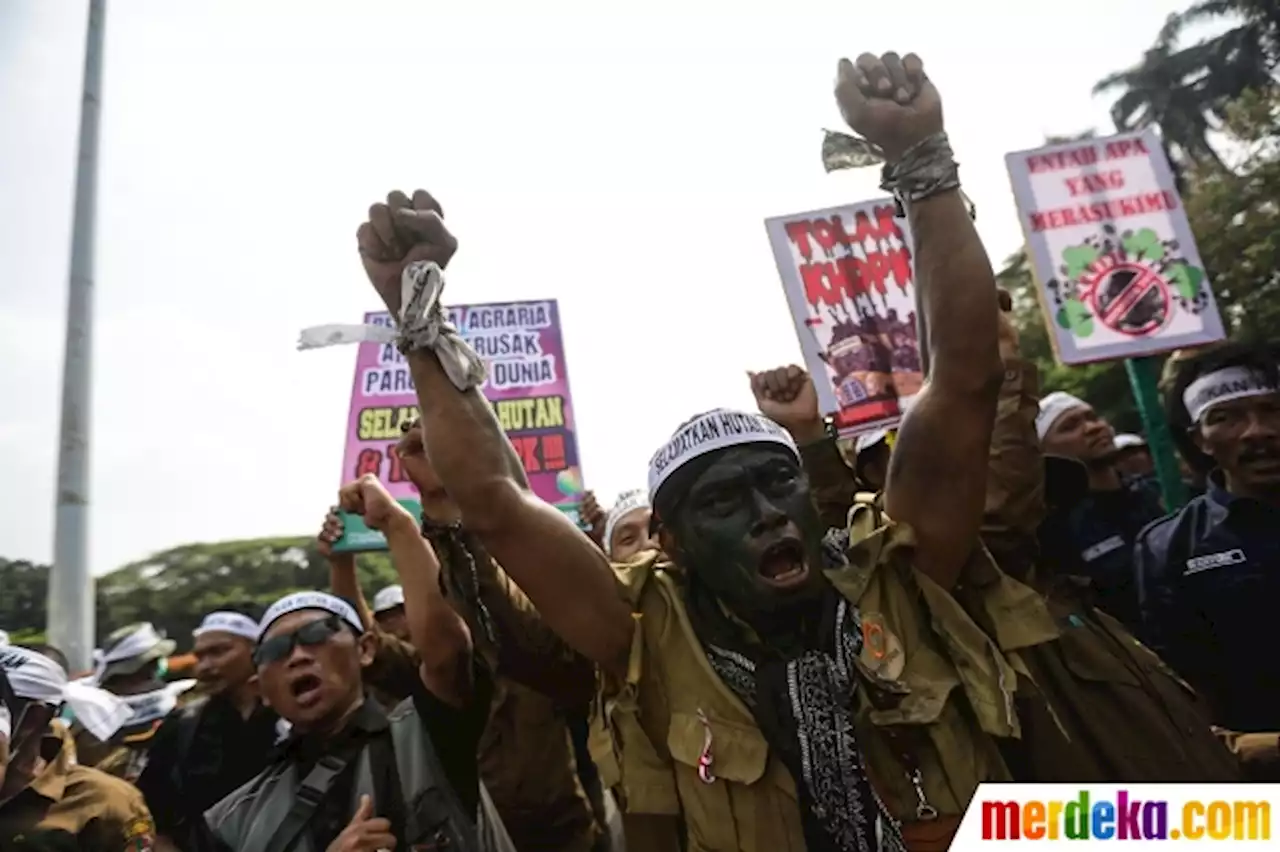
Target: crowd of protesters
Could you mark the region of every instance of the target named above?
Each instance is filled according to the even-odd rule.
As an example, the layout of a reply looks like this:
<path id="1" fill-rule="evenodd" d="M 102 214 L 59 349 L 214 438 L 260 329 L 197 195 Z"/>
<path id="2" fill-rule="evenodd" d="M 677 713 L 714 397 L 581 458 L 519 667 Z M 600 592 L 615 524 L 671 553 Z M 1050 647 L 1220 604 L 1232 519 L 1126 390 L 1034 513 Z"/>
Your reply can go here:
<path id="1" fill-rule="evenodd" d="M 796 366 L 750 374 L 757 412 L 714 409 L 690 416 L 650 458 L 646 483 L 608 505 L 585 501 L 586 532 L 532 494 L 519 460 L 479 390 L 485 368 L 440 311 L 444 272 L 459 246 L 431 194 L 392 192 L 358 228 L 358 247 L 371 284 L 395 318 L 422 415 L 405 430 L 396 452 L 421 496 L 422 519 L 412 516 L 372 475 L 344 485 L 318 536 L 332 569 L 329 589 L 290 593 L 265 608 L 211 611 L 194 634 L 194 680 L 166 676 L 176 644 L 142 623 L 108 635 L 92 675 L 73 680 L 57 648 L 0 644 L 0 849 L 369 852 L 394 849 L 487 852 L 829 852 L 946 849 L 978 785 L 987 782 L 1223 782 L 1280 778 L 1280 663 L 1268 662 L 1269 610 L 1280 589 L 1280 390 L 1276 349 L 1226 344 L 1172 358 L 1163 392 L 1180 453 L 1199 490 L 1187 506 L 1166 512 L 1142 438 L 1117 434 L 1087 401 L 1059 392 L 1041 396 L 1036 366 L 1024 358 L 963 196 L 937 93 L 914 54 L 842 60 L 835 95 L 847 123 L 885 155 L 884 182 L 909 218 L 930 377 L 898 429 L 841 443 L 821 415 L 812 379 Z M 344 512 L 383 534 L 400 583 L 364 599 L 351 555 L 335 552 Z"/>

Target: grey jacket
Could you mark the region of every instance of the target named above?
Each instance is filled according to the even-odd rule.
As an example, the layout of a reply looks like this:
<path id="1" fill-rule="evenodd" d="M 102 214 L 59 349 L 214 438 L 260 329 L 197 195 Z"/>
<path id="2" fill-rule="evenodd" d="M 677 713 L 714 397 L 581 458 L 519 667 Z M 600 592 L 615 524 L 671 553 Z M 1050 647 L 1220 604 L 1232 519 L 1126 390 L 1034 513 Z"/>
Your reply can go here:
<path id="1" fill-rule="evenodd" d="M 390 733 L 406 811 L 405 837 L 411 851 L 419 844 L 438 844 L 446 835 L 456 852 L 516 852 L 514 847 L 482 782 L 478 814 L 468 814 L 449 784 L 429 736 L 411 700 L 405 700 L 389 714 Z M 213 837 L 227 848 L 239 852 L 262 852 L 293 804 L 302 782 L 294 763 L 282 760 L 213 806 L 204 815 Z M 370 749 L 366 746 L 355 759 L 355 782 L 349 813 L 353 813 L 362 794 L 375 797 Z M 325 852 L 314 848 L 306 831 L 293 848 L 293 852 Z"/>

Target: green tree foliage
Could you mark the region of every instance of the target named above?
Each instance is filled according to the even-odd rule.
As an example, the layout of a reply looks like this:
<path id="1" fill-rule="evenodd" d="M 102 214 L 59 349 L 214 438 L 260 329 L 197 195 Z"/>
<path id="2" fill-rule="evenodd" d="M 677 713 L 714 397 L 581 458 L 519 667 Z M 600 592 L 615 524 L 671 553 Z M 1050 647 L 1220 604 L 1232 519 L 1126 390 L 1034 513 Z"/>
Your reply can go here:
<path id="1" fill-rule="evenodd" d="M 1247 92 L 1275 88 L 1274 72 L 1280 59 L 1280 4 L 1273 0 L 1201 0 L 1180 14 L 1172 14 L 1137 64 L 1107 76 L 1095 85 L 1094 94 L 1115 94 L 1111 115 L 1118 131 L 1156 127 L 1176 167 L 1226 168 L 1209 135 L 1227 123 L 1229 106 Z M 1192 26 L 1222 20 L 1232 25 L 1226 31 L 1185 46 L 1182 41 Z"/>
<path id="2" fill-rule="evenodd" d="M 1225 127 L 1243 153 L 1233 171 L 1205 170 L 1192 174 L 1193 191 L 1186 200 L 1186 206 L 1217 301 L 1235 339 L 1274 341 L 1280 332 L 1280 132 L 1280 98 L 1274 89 L 1264 93 L 1248 92 L 1225 110 Z"/>
<path id="3" fill-rule="evenodd" d="M 327 589 L 329 582 L 329 563 L 316 552 L 312 538 L 280 538 L 184 545 L 131 564 L 98 578 L 96 611 L 98 640 L 113 629 L 137 621 L 150 621 L 185 648 L 189 646 L 191 633 L 206 613 L 223 606 L 250 604 L 265 606 L 285 593 L 303 589 Z M 0 627 L 10 632 L 14 641 L 37 641 L 45 626 L 49 567 L 28 562 L 0 559 Z M 397 581 L 386 553 L 364 554 L 356 561 L 361 587 L 370 598 L 379 588 Z"/>

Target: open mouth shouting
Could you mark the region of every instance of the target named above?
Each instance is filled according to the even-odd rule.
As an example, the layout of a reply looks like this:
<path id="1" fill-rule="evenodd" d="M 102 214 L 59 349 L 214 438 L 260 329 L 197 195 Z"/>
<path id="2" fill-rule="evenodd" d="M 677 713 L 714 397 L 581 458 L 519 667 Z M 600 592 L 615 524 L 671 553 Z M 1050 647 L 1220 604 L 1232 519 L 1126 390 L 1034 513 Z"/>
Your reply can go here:
<path id="1" fill-rule="evenodd" d="M 764 549 L 759 563 L 758 574 L 770 586 L 781 589 L 793 588 L 804 583 L 808 576 L 809 570 L 805 549 L 801 541 L 794 537 L 786 537 L 771 544 Z"/>
<path id="2" fill-rule="evenodd" d="M 318 675 L 311 673 L 299 675 L 290 682 L 289 687 L 292 696 L 301 709 L 308 709 L 317 705 L 322 698 L 323 682 Z"/>

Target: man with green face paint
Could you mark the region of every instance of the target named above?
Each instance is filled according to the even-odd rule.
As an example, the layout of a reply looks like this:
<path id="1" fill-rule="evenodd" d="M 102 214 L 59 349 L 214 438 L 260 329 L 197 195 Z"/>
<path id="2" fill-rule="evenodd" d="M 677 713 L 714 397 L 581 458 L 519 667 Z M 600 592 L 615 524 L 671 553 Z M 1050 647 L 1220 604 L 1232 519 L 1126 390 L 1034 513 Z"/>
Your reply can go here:
<path id="1" fill-rule="evenodd" d="M 391 193 L 358 230 L 366 274 L 392 314 L 421 407 L 426 453 L 471 534 L 529 597 L 547 625 L 603 671 L 596 743 L 602 778 L 622 791 L 628 816 L 682 823 L 686 849 L 756 852 L 944 848 L 979 783 L 1009 778 L 993 738 L 1019 736 L 1011 691 L 1018 675 L 948 594 L 978 549 L 988 450 L 1002 370 L 998 354 L 993 272 L 969 216 L 942 123 L 941 101 L 917 56 L 889 54 L 840 61 L 835 97 L 844 117 L 886 161 L 883 185 L 897 195 L 910 221 L 916 280 L 932 358 L 930 381 L 900 429 L 885 496 L 885 511 L 897 523 L 859 538 L 848 554 L 839 536 L 824 540 L 793 445 L 777 425 L 753 415 L 719 411 L 691 420 L 655 457 L 651 476 L 663 548 L 673 562 L 636 559 L 615 575 L 602 551 L 565 516 L 533 495 L 518 457 L 479 391 L 485 368 L 440 310 L 444 268 L 458 248 L 438 202 L 426 192 Z M 784 684 L 794 682 L 804 701 L 792 701 Z"/>

